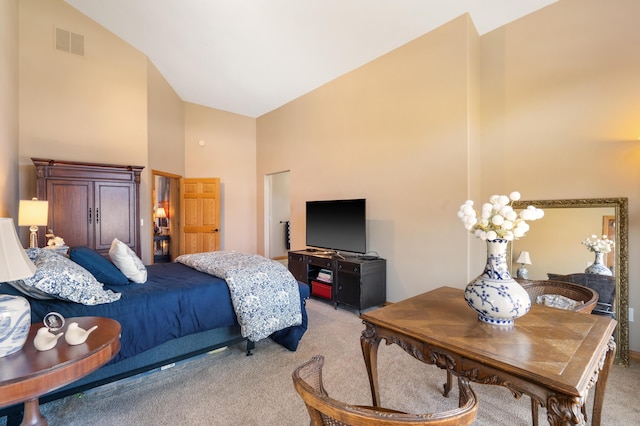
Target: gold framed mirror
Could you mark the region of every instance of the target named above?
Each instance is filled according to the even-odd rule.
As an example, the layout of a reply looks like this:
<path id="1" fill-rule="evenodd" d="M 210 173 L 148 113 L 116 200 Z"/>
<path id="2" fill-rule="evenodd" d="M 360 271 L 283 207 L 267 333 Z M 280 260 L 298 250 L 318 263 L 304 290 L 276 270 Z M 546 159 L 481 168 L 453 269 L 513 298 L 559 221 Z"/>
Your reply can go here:
<path id="1" fill-rule="evenodd" d="M 564 274 L 581 273 L 594 260 L 593 255 L 581 242 L 592 235 L 608 235 L 616 241 L 610 258 L 606 261 L 615 278 L 615 310 L 617 323 L 615 338 L 617 347 L 615 363 L 627 366 L 629 362 L 628 282 L 628 198 L 594 198 L 589 199 L 537 200 L 520 200 L 513 203 L 514 208 L 521 209 L 531 205 L 545 210 L 545 216 L 542 220 L 531 223 L 531 229 L 526 238 L 513 241 L 511 252 L 512 270 L 515 277 L 518 265 L 516 261 L 521 251 L 529 252 L 532 264 L 527 266 L 530 272 L 530 279 L 548 279 L 547 273 Z"/>

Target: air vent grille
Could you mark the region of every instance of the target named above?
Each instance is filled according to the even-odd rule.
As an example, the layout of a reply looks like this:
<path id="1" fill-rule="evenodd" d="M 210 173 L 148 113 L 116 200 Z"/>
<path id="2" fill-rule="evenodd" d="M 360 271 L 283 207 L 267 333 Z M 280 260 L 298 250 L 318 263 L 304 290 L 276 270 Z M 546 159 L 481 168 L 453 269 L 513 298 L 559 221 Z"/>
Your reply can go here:
<path id="1" fill-rule="evenodd" d="M 62 51 L 67 52 L 81 56 L 84 56 L 84 36 L 79 34 L 74 33 L 60 28 L 55 28 L 55 49 Z"/>

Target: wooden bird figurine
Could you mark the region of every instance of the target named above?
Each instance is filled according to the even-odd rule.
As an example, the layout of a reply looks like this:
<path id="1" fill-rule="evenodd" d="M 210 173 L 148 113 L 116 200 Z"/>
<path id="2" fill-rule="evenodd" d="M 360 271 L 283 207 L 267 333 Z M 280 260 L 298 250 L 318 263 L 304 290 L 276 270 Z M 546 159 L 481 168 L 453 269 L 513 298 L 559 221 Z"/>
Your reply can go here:
<path id="1" fill-rule="evenodd" d="M 78 345 L 84 343 L 88 337 L 90 333 L 94 331 L 98 326 L 96 325 L 87 330 L 82 329 L 77 322 L 71 322 L 66 331 L 65 338 L 66 342 L 70 345 Z"/>
<path id="2" fill-rule="evenodd" d="M 36 349 L 40 351 L 46 351 L 51 349 L 55 347 L 58 340 L 64 333 L 54 334 L 46 327 L 41 327 L 37 332 L 33 342 Z"/>

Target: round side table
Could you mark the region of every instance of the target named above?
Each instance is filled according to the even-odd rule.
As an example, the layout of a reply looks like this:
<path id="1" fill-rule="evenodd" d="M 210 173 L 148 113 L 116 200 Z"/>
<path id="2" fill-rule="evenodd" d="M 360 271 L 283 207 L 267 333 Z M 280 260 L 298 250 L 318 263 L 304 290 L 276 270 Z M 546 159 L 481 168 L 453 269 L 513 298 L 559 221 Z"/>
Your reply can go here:
<path id="1" fill-rule="evenodd" d="M 72 346 L 67 344 L 62 336 L 53 349 L 41 352 L 34 348 L 33 339 L 38 329 L 44 326 L 41 322 L 32 324 L 26 344 L 21 350 L 0 359 L 0 407 L 10 406 L 21 402 L 25 403 L 22 425 L 38 426 L 47 426 L 47 420 L 40 412 L 38 400 L 40 396 L 73 382 L 89 374 L 108 362 L 119 352 L 121 327 L 117 321 L 108 318 L 94 317 L 78 317 L 74 318 L 66 318 L 66 325 L 75 322 L 85 330 L 97 325 L 97 329 L 91 333 L 83 344 Z M 67 331 L 65 327 L 55 333 Z"/>

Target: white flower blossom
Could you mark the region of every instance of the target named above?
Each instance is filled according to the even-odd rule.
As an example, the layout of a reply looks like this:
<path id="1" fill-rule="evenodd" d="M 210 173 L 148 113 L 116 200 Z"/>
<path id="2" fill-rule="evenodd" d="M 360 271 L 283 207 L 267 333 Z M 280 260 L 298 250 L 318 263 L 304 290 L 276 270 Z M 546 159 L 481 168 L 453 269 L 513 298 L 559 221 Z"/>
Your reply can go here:
<path id="1" fill-rule="evenodd" d="M 505 239 L 510 241 L 525 236 L 530 227 L 526 222 L 541 219 L 544 215 L 544 211 L 533 206 L 529 206 L 518 213 L 512 208 L 512 202 L 520 200 L 521 196 L 520 192 L 514 191 L 507 195 L 493 195 L 489 198 L 489 202 L 483 204 L 479 215 L 473 207 L 474 204 L 472 200 L 465 201 L 461 206 L 458 212 L 458 216 L 467 230 L 473 233 L 476 237 L 484 240 Z"/>
<path id="2" fill-rule="evenodd" d="M 584 245 L 592 252 L 608 253 L 612 251 L 612 250 L 615 245 L 614 241 L 609 239 L 606 235 L 602 235 L 599 239 L 596 235 L 592 235 L 581 243 Z"/>

